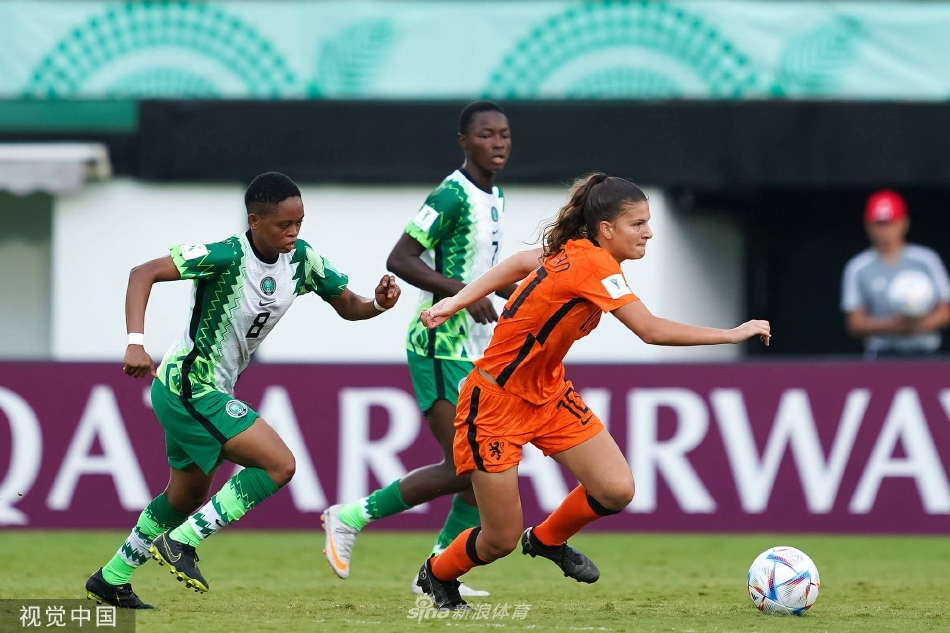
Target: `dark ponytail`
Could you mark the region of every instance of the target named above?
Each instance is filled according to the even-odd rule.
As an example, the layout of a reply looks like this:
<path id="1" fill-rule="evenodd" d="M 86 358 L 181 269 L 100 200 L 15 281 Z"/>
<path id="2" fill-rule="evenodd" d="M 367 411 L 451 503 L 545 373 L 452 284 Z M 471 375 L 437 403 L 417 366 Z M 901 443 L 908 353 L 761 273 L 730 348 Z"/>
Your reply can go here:
<path id="1" fill-rule="evenodd" d="M 612 222 L 624 212 L 624 205 L 647 201 L 646 194 L 635 184 L 622 178 L 609 176 L 601 172 L 595 172 L 578 179 L 573 183 L 569 201 L 558 213 L 555 219 L 543 228 L 543 244 L 545 257 L 552 255 L 562 249 L 569 239 L 596 238 L 600 221 Z"/>

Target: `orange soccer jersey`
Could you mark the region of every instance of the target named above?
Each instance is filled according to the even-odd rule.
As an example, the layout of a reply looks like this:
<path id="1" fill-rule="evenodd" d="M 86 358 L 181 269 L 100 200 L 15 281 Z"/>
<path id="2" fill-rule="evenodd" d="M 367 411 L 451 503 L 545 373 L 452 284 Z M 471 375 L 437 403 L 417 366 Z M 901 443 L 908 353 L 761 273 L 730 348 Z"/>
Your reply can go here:
<path id="1" fill-rule="evenodd" d="M 603 430 L 603 424 L 587 406 L 564 375 L 563 359 L 573 342 L 587 335 L 598 323 L 603 312 L 614 310 L 637 299 L 627 285 L 618 263 L 604 250 L 585 239 L 568 241 L 563 251 L 550 257 L 522 283 L 509 301 L 497 324 L 489 347 L 461 387 L 455 424 L 454 457 L 458 475 L 473 471 L 500 472 L 520 463 L 523 445 L 530 442 L 549 455 L 567 450 L 584 442 Z M 487 372 L 498 384 L 492 384 L 479 374 L 479 370 Z"/>
<path id="2" fill-rule="evenodd" d="M 545 259 L 543 264 L 523 281 L 502 312 L 484 356 L 474 364 L 488 373 L 507 391 L 535 405 L 544 404 L 562 395 L 565 383 L 563 360 L 573 342 L 589 334 L 598 324 L 602 315 L 638 299 L 629 288 L 619 264 L 611 255 L 587 238 L 567 241 L 563 250 Z"/>

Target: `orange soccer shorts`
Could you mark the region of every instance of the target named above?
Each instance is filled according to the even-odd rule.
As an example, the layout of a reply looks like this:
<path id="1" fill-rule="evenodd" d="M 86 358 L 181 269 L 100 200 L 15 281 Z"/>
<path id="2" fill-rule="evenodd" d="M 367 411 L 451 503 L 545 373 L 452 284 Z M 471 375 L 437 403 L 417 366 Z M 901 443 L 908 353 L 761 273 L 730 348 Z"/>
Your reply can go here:
<path id="1" fill-rule="evenodd" d="M 521 462 L 522 447 L 529 442 L 540 448 L 546 457 L 578 445 L 600 432 L 605 426 L 587 406 L 569 381 L 565 381 L 564 388 L 557 397 L 542 405 L 535 405 L 486 380 L 476 367 L 466 378 L 460 391 L 455 422 L 454 457 L 458 476 L 477 469 L 486 472 L 502 472 Z"/>

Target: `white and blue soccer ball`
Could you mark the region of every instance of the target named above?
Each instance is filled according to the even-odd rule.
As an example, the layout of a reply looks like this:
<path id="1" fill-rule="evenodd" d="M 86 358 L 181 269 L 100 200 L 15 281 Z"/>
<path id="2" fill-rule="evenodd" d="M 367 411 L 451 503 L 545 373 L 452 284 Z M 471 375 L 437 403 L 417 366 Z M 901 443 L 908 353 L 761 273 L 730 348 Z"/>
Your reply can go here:
<path id="1" fill-rule="evenodd" d="M 934 286 L 929 276 L 921 270 L 905 270 L 896 274 L 889 285 L 887 291 L 887 299 L 892 308 L 901 315 L 914 318 L 919 318 L 929 313 L 934 307 L 936 303 L 936 295 Z"/>
<path id="2" fill-rule="evenodd" d="M 771 548 L 759 555 L 752 564 L 748 573 L 748 592 L 755 606 L 764 613 L 802 615 L 813 605 L 819 595 L 820 583 L 818 570 L 811 558 L 796 548 L 783 546 Z"/>

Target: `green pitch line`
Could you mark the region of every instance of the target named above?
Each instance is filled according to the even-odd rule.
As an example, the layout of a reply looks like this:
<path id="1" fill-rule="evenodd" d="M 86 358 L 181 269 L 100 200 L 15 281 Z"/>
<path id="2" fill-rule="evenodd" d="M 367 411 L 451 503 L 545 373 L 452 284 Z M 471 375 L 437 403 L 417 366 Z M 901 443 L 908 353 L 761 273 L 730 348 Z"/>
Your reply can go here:
<path id="1" fill-rule="evenodd" d="M 283 632 L 302 630 L 367 631 L 447 630 L 447 622 L 467 630 L 539 631 L 558 630 L 760 632 L 868 632 L 947 631 L 950 623 L 950 538 L 866 537 L 833 536 L 600 534 L 583 535 L 571 541 L 597 563 L 603 576 L 595 585 L 581 585 L 563 577 L 550 562 L 515 554 L 489 567 L 475 569 L 466 579 L 473 587 L 493 592 L 490 598 L 472 599 L 473 606 L 489 604 L 487 620 L 410 619 L 410 610 L 418 605 L 408 586 L 430 548 L 433 534 L 379 532 L 371 529 L 359 537 L 352 561 L 352 576 L 343 582 L 324 565 L 322 533 L 233 531 L 200 546 L 201 568 L 210 582 L 210 593 L 199 595 L 184 589 L 152 560 L 131 578 L 135 592 L 158 609 L 138 614 L 139 633 L 194 630 L 210 633 L 249 630 Z M 85 579 L 111 556 L 127 534 L 123 532 L 45 532 L 5 531 L 0 536 L 0 598 L 82 598 Z M 757 554 L 778 544 L 799 547 L 814 559 L 821 573 L 822 589 L 814 609 L 802 618 L 766 616 L 755 610 L 746 592 L 746 571 Z M 523 620 L 512 618 L 517 605 L 530 606 Z"/>

